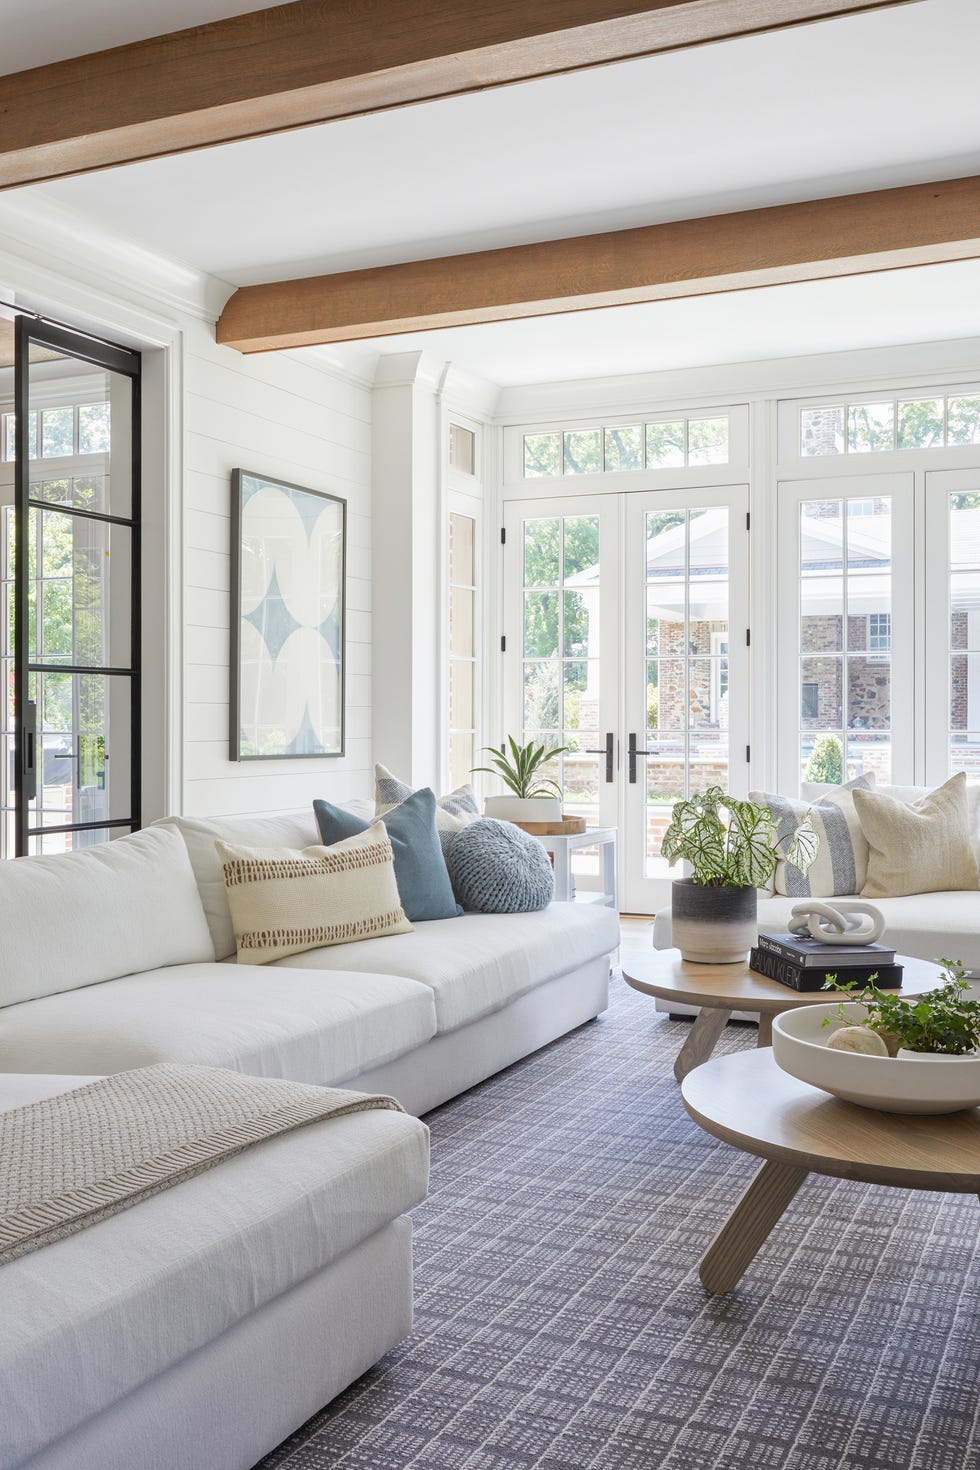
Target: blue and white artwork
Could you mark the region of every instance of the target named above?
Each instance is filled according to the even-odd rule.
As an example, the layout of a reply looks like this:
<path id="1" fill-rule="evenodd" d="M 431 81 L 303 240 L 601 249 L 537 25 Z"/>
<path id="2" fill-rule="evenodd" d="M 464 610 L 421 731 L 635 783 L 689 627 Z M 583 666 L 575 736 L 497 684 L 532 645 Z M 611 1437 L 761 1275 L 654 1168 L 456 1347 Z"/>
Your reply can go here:
<path id="1" fill-rule="evenodd" d="M 345 500 L 236 470 L 233 475 L 235 592 L 232 625 L 237 647 L 233 645 L 232 756 L 233 760 L 337 756 L 343 752 Z"/>

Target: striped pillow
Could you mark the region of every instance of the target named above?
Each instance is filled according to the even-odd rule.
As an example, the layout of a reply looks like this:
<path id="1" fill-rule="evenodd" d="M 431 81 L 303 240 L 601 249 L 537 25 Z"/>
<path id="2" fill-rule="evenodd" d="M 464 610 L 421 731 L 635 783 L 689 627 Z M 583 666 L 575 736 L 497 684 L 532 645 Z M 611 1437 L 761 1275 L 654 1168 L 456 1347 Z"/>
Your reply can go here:
<path id="1" fill-rule="evenodd" d="M 869 846 L 858 818 L 853 796 L 854 789 L 874 790 L 874 775 L 860 776 L 843 786 L 827 788 L 822 796 L 813 803 L 760 792 L 749 793 L 751 801 L 770 808 L 782 850 L 809 810 L 819 844 L 816 858 L 806 875 L 780 858 L 774 876 L 775 893 L 787 896 L 819 898 L 860 894 L 867 877 Z"/>
<path id="2" fill-rule="evenodd" d="M 315 948 L 412 931 L 402 907 L 394 873 L 392 846 L 382 822 L 330 846 L 312 846 L 304 849 L 243 847 L 216 842 L 236 939 L 238 964 L 260 964 Z"/>

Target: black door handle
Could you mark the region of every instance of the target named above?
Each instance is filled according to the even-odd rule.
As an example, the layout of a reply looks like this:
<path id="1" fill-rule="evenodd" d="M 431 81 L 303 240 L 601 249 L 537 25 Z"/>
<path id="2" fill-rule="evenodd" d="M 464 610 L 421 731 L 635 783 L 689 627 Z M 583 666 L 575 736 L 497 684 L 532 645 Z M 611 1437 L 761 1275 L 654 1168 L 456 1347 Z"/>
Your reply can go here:
<path id="1" fill-rule="evenodd" d="M 637 737 L 635 732 L 630 732 L 628 739 L 628 778 L 630 784 L 635 784 L 637 777 L 637 756 L 655 755 L 659 752 L 637 748 Z"/>
<path id="2" fill-rule="evenodd" d="M 24 798 L 28 801 L 36 799 L 37 789 L 36 750 L 36 703 L 27 700 L 21 729 L 22 749 L 21 767 L 24 778 Z"/>
<path id="3" fill-rule="evenodd" d="M 606 733 L 604 747 L 597 749 L 588 749 L 583 753 L 596 753 L 605 755 L 605 783 L 612 783 L 614 779 L 614 735 L 611 731 Z"/>

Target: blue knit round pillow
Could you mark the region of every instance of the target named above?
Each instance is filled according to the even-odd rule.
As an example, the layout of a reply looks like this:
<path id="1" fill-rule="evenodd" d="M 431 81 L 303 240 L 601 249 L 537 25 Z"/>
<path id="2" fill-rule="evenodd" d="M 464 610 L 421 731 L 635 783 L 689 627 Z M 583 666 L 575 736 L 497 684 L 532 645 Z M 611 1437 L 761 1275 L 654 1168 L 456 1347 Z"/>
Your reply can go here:
<path id="1" fill-rule="evenodd" d="M 554 876 L 548 853 L 536 839 L 511 823 L 494 819 L 481 819 L 471 823 L 454 835 L 445 852 L 447 865 L 456 897 L 466 910 L 490 913 L 510 913 L 536 911 L 547 906 L 554 894 Z"/>

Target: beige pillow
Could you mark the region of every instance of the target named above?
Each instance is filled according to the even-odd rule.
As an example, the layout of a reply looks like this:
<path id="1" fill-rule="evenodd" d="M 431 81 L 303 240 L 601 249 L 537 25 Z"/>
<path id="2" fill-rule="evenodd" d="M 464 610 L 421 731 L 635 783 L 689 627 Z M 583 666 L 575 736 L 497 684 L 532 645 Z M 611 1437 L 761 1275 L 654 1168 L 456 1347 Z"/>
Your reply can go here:
<path id="1" fill-rule="evenodd" d="M 928 892 L 976 889 L 980 884 L 980 875 L 970 842 L 965 773 L 959 772 L 936 790 L 909 805 L 884 794 L 855 790 L 852 798 L 869 848 L 867 880 L 861 892 L 864 898 L 881 898 Z"/>
<path id="2" fill-rule="evenodd" d="M 243 847 L 217 842 L 240 964 L 260 964 L 307 950 L 412 930 L 402 907 L 394 874 L 392 846 L 383 824 L 378 821 L 366 830 L 330 846 L 312 846 L 304 849 Z"/>

